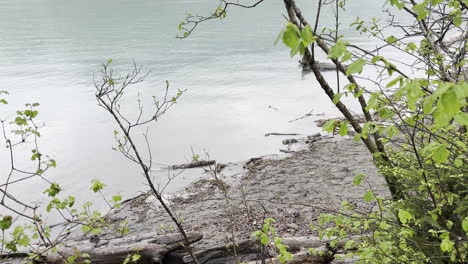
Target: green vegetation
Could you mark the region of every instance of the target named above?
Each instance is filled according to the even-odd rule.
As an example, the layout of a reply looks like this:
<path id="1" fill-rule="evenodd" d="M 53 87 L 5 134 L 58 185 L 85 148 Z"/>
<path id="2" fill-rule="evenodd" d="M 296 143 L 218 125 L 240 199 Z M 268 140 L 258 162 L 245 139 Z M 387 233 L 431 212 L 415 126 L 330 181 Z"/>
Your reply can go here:
<path id="1" fill-rule="evenodd" d="M 331 120 L 323 126 L 326 131 L 346 135 L 354 129 L 354 139 L 363 143 L 372 155 L 375 164 L 388 186 L 390 196 L 379 196 L 369 184 L 369 190 L 363 194 L 363 201 L 371 205 L 371 210 L 363 211 L 345 200 L 340 214 L 322 214 L 317 224 L 310 226 L 323 238 L 333 238 L 332 247 L 344 240 L 349 257 L 358 258 L 361 263 L 466 263 L 468 251 L 468 204 L 467 195 L 468 147 L 468 97 L 467 68 L 468 0 L 433 0 L 409 1 L 389 0 L 390 14 L 397 12 L 410 18 L 412 23 L 401 25 L 392 20 L 386 21 L 356 19 L 351 26 L 363 35 L 377 40 L 384 44 L 373 50 L 367 50 L 352 43 L 339 33 L 340 11 L 346 8 L 346 1 L 317 1 L 317 11 L 314 23 L 309 23 L 294 0 L 283 0 L 289 21 L 280 32 L 277 42 L 281 41 L 290 51 L 291 56 L 301 55 L 303 63 L 310 67 L 322 90 L 345 117 L 346 121 Z M 42 193 L 50 199 L 45 211 L 58 213 L 65 222 L 63 229 L 56 234 L 43 221 L 37 205 L 24 203 L 10 193 L 8 187 L 13 184 L 27 184 L 27 180 L 34 177 L 46 180 L 43 174 L 57 166 L 57 162 L 41 151 L 39 144 L 41 124 L 37 123 L 39 103 L 25 105 L 10 123 L 2 120 L 2 134 L 10 154 L 11 169 L 0 189 L 0 206 L 10 213 L 0 216 L 1 244 L 0 255 L 15 253 L 26 247 L 30 249 L 29 260 L 39 260 L 45 252 L 58 250 L 74 228 L 80 228 L 85 234 L 96 235 L 108 227 L 123 236 L 129 232 L 128 221 L 123 221 L 116 226 L 108 226 L 101 212 L 91 209 L 92 203 L 86 202 L 80 207 L 73 196 L 62 196 L 62 187 L 54 182 Z M 142 81 L 146 75 L 140 76 L 141 69 L 135 65 L 132 74 L 115 78 L 108 66 L 113 62 L 109 60 L 102 68 L 102 82 L 96 85 L 96 97 L 101 107 L 112 116 L 119 128 L 114 134 L 118 145 L 115 149 L 139 166 L 153 194 L 173 221 L 184 240 L 183 244 L 196 263 L 198 262 L 191 248 L 180 218 L 166 203 L 160 191 L 153 184 L 150 173 L 151 161 L 145 162 L 140 154 L 140 147 L 133 139 L 133 129 L 155 121 L 175 104 L 184 91 L 178 91 L 173 97 L 168 96 L 169 82 L 164 98 L 160 101 L 153 97 L 155 109 L 146 120 L 140 104 L 137 120 L 129 121 L 120 111 L 119 102 L 128 86 Z M 293 258 L 276 232 L 274 219 L 267 218 L 262 229 L 252 233 L 252 237 L 265 246 L 272 241 L 279 254 L 278 259 L 285 263 Z M 209 17 L 190 16 L 179 25 L 183 37 L 188 37 L 200 22 L 226 17 L 228 6 L 255 7 L 263 1 L 248 6 L 222 1 Z M 29 158 L 35 165 L 33 170 L 20 169 L 16 163 L 16 148 L 32 141 Z M 337 67 L 337 80 L 326 79 L 319 67 L 318 55 L 320 51 Z M 90 191 L 100 193 L 110 209 L 119 208 L 122 197 L 116 194 L 107 200 L 101 192 L 105 185 L 94 179 Z M 324 27 L 320 25 L 321 10 L 328 6 L 334 7 L 336 19 L 335 27 Z M 87 253 L 77 253 L 66 258 L 65 263 L 89 262 Z M 397 60 L 385 56 L 387 48 L 411 58 L 411 62 Z M 355 99 L 359 105 L 361 114 L 354 114 L 346 98 Z M 126 256 L 124 263 L 137 263 L 142 257 L 137 253 Z M 354 178 L 354 185 L 366 184 L 366 175 L 360 174 Z M 401 29 L 402 35 L 386 35 L 389 27 Z M 7 104 L 7 92 L 0 90 L 0 104 Z M 22 175 L 19 180 L 11 181 L 12 174 Z M 194 154 L 192 159 L 197 162 L 200 157 Z M 370 73 L 372 78 L 365 78 L 364 73 Z M 362 115 L 365 123 L 357 122 Z M 143 134 L 145 141 L 148 147 L 147 134 Z M 409 68 L 415 73 L 407 74 Z"/>
<path id="2" fill-rule="evenodd" d="M 319 232 L 320 236 L 337 237 L 335 243 L 342 239 L 357 238 L 346 242 L 346 248 L 358 248 L 356 252 L 349 254 L 365 263 L 466 263 L 468 245 L 466 235 L 468 230 L 466 174 L 468 166 L 467 158 L 468 94 L 467 74 L 468 22 L 468 0 L 431 1 L 387 0 L 389 19 L 385 20 L 375 18 L 368 21 L 357 18 L 350 26 L 363 35 L 384 43 L 371 51 L 347 41 L 345 36 L 339 34 L 340 14 L 346 7 L 346 0 L 318 1 L 314 23 L 309 23 L 296 0 L 283 0 L 289 21 L 277 37 L 290 49 L 291 58 L 300 53 L 303 63 L 310 68 L 323 91 L 344 116 L 346 121 L 331 120 L 325 124 L 324 130 L 346 136 L 351 126 L 355 133 L 354 138 L 363 142 L 373 156 L 375 164 L 386 181 L 391 197 L 379 197 L 371 189 L 364 194 L 363 201 L 376 204 L 376 209 L 369 212 L 359 212 L 349 202 L 343 201 L 343 213 L 323 215 L 318 225 L 311 227 Z M 186 22 L 183 37 L 189 36 L 199 23 L 211 19 L 225 17 L 228 8 L 239 4 L 221 1 L 220 6 L 211 15 L 192 22 L 191 29 Z M 334 85 L 320 71 L 317 55 L 321 51 L 336 65 L 337 77 Z M 335 11 L 335 27 L 321 25 L 321 11 L 328 7 Z M 356 98 L 366 121 L 363 125 L 358 122 L 360 116 L 353 113 L 343 98 Z M 382 56 L 386 50 L 411 58 L 406 61 Z M 396 14 L 407 17 L 411 22 L 402 24 L 394 19 Z M 356 176 L 354 183 L 359 186 L 366 177 L 361 174 Z M 398 36 L 388 35 L 388 27 L 400 31 Z M 340 76 L 346 79 L 347 84 L 340 90 Z M 372 77 L 362 77 L 366 72 L 373 72 Z M 240 7 L 248 8 L 255 7 L 261 0 L 252 5 Z"/>
<path id="3" fill-rule="evenodd" d="M 358 19 L 352 26 L 362 33 L 385 42 L 385 46 L 393 48 L 414 58 L 414 67 L 421 75 L 417 77 L 408 76 L 399 68 L 398 63 L 372 52 L 357 48 L 340 36 L 330 44 L 320 35 L 314 32 L 314 38 L 303 37 L 310 28 L 293 0 L 285 5 L 290 13 L 290 21 L 280 35 L 283 43 L 291 49 L 291 57 L 298 53 L 305 57 L 325 92 L 347 118 L 348 122 L 330 121 L 323 128 L 329 132 L 339 129 L 338 133 L 345 136 L 348 132 L 347 125 L 351 124 L 356 133 L 355 140 L 362 140 L 373 155 L 375 164 L 387 182 L 391 194 L 391 198 L 376 196 L 371 188 L 363 197 L 365 202 L 377 204 L 376 211 L 358 213 L 352 205 L 345 201 L 342 214 L 335 215 L 329 214 L 322 216 L 318 225 L 313 227 L 321 236 L 336 237 L 336 241 L 352 237 L 357 239 L 347 241 L 346 248 L 358 248 L 350 255 L 368 263 L 462 263 L 466 261 L 468 244 L 465 236 L 468 230 L 466 174 L 468 169 L 467 150 L 467 109 L 468 85 L 465 72 L 467 40 L 462 37 L 457 45 L 448 48 L 441 31 L 466 35 L 466 29 L 460 27 L 466 20 L 466 1 L 424 1 L 420 3 L 400 1 L 390 1 L 391 5 L 414 17 L 414 24 L 408 28 L 407 35 L 397 37 L 387 35 L 383 25 L 377 20 L 366 22 Z M 318 45 L 338 67 L 349 82 L 342 92 L 335 92 L 321 74 L 308 47 Z M 362 125 L 357 122 L 341 99 L 350 96 L 358 98 L 367 122 Z M 372 87 L 366 88 L 353 76 L 372 66 L 378 73 Z M 365 179 L 365 175 L 357 175 L 354 182 L 357 186 Z M 420 39 L 414 40 L 409 32 L 417 32 Z M 343 67 L 343 62 L 350 62 L 349 66 Z"/>

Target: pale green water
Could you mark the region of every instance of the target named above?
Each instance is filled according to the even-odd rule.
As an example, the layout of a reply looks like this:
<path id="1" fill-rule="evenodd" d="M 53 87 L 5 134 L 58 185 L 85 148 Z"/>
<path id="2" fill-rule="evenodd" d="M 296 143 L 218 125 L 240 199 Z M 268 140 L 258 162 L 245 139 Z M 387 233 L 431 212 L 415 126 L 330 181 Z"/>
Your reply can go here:
<path id="1" fill-rule="evenodd" d="M 177 1 L 173 0 L 0 0 L 0 88 L 10 92 L 10 105 L 1 109 L 0 118 L 9 118 L 25 102 L 41 102 L 40 118 L 47 123 L 42 141 L 44 152 L 56 158 L 59 167 L 47 176 L 54 181 L 62 181 L 67 191 L 88 186 L 90 179 L 99 178 L 108 184 L 110 193 L 119 192 L 126 195 L 145 189 L 137 168 L 112 151 L 114 125 L 109 116 L 97 107 L 94 96 L 93 73 L 98 72 L 100 63 L 112 58 L 116 66 L 130 66 L 133 59 L 152 72 L 149 78 L 140 86 L 142 97 L 161 94 L 165 79 L 170 80 L 173 88 L 189 89 L 178 105 L 151 131 L 150 138 L 154 148 L 153 159 L 169 165 L 190 160 L 190 145 L 197 152 L 208 151 L 213 159 L 224 161 L 237 161 L 264 154 L 277 153 L 281 138 L 263 137 L 268 132 L 312 133 L 320 131 L 313 123 L 313 117 L 292 124 L 287 122 L 314 109 L 316 113 L 332 115 L 336 112 L 311 77 L 302 80 L 296 58 L 289 58 L 288 51 L 280 44 L 272 45 L 284 22 L 282 1 L 268 0 L 254 10 L 233 9 L 225 20 L 202 24 L 190 39 L 176 40 L 177 26 L 186 12 L 206 14 L 217 2 L 212 0 Z M 342 26 L 343 33 L 356 16 L 369 17 L 379 15 L 383 1 L 361 1 L 350 4 Z M 314 12 L 315 1 L 303 1 L 305 11 Z M 0 149 L 0 173 L 5 169 L 5 151 Z M 33 197 L 30 191 L 43 187 L 22 186 L 20 190 Z M 357 34 L 350 38 L 365 45 L 373 46 Z M 332 13 L 328 11 L 323 21 L 333 21 Z M 181 188 L 177 183 L 171 190 Z M 276 107 L 279 111 L 272 110 L 269 105 Z M 183 177 L 191 178 L 190 173 Z"/>

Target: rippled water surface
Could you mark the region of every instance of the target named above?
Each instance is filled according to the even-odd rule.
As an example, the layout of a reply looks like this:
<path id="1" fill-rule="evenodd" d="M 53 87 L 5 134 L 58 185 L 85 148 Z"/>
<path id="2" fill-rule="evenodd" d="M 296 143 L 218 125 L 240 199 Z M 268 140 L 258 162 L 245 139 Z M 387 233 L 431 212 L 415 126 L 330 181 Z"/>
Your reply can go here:
<path id="1" fill-rule="evenodd" d="M 282 44 L 274 45 L 275 39 L 285 22 L 282 1 L 267 0 L 257 8 L 249 10 L 232 9 L 225 20 L 201 24 L 189 39 L 181 40 L 175 38 L 178 24 L 187 12 L 207 14 L 217 2 L 210 0 L 182 1 L 178 0 L 0 0 L 0 90 L 8 90 L 10 105 L 0 107 L 0 119 L 13 118 L 15 111 L 27 102 L 41 102 L 40 119 L 46 123 L 41 141 L 42 151 L 57 159 L 58 167 L 46 175 L 50 180 L 62 182 L 65 190 L 81 194 L 92 178 L 98 178 L 107 183 L 109 192 L 118 192 L 127 196 L 145 188 L 137 167 L 111 150 L 114 145 L 113 131 L 116 127 L 108 114 L 98 107 L 94 97 L 93 74 L 98 75 L 100 64 L 111 58 L 118 71 L 125 71 L 135 61 L 152 73 L 138 88 L 142 99 L 161 94 L 166 80 L 170 81 L 172 89 L 188 89 L 178 104 L 156 126 L 152 126 L 149 135 L 153 151 L 153 160 L 163 164 L 175 164 L 190 160 L 191 148 L 198 153 L 209 152 L 211 158 L 221 161 L 238 161 L 259 155 L 277 153 L 281 137 L 263 137 L 266 132 L 282 132 L 308 134 L 319 131 L 311 118 L 292 123 L 287 122 L 314 109 L 315 114 L 326 113 L 327 117 L 336 113 L 311 76 L 302 79 L 297 63 L 298 58 L 290 58 L 287 50 Z M 368 1 L 358 0 L 351 3 L 343 16 L 342 29 L 354 42 L 372 46 L 365 37 L 351 32 L 348 27 L 356 15 L 365 18 L 378 15 L 384 1 Z M 18 187 L 24 196 L 37 200 L 35 192 L 44 186 L 32 180 L 32 184 Z M 0 149 L 0 173 L 5 173 L 8 164 L 6 149 Z M 175 190 L 182 188 L 181 182 L 194 179 L 190 172 L 185 174 L 168 189 Z M 136 109 L 136 92 L 129 92 L 126 109 Z M 315 1 L 302 0 L 306 14 L 315 12 Z M 333 13 L 327 9 L 323 17 L 324 24 L 333 22 Z"/>

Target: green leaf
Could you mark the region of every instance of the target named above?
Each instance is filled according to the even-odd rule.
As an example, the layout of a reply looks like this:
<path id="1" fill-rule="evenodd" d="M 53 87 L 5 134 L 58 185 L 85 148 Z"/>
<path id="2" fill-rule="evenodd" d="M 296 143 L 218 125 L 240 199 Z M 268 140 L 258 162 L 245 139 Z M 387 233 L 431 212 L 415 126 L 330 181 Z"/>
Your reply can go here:
<path id="1" fill-rule="evenodd" d="M 377 108 L 379 104 L 378 97 L 376 96 L 370 96 L 372 97 L 368 100 L 367 105 L 365 109 L 367 111 L 371 110 L 372 109 L 377 109 Z"/>
<path id="2" fill-rule="evenodd" d="M 413 219 L 413 215 L 409 212 L 405 210 L 399 210 L 398 215 L 398 217 L 400 221 L 402 224 L 406 224 L 409 220 Z"/>
<path id="3" fill-rule="evenodd" d="M 453 221 L 449 220 L 447 220 L 446 223 L 447 227 L 449 230 L 452 229 L 453 225 Z"/>
<path id="4" fill-rule="evenodd" d="M 93 180 L 92 181 L 93 185 L 89 188 L 94 192 L 97 192 L 103 189 L 106 185 L 95 179 Z"/>
<path id="5" fill-rule="evenodd" d="M 434 101 L 433 96 L 432 98 L 429 98 L 424 102 L 423 107 L 423 111 L 425 115 L 429 114 L 433 112 L 435 108 L 434 103 Z"/>
<path id="6" fill-rule="evenodd" d="M 385 41 L 391 44 L 395 43 L 396 41 L 397 43 L 397 38 L 394 37 L 394 36 L 390 36 L 386 38 Z"/>
<path id="7" fill-rule="evenodd" d="M 345 94 L 342 93 L 338 93 L 334 95 L 332 102 L 335 104 L 336 104 L 340 101 L 341 97 Z"/>
<path id="8" fill-rule="evenodd" d="M 417 100 L 423 95 L 422 90 L 420 85 L 419 80 L 412 80 L 406 84 L 405 88 L 407 92 L 408 106 L 410 110 L 415 110 L 415 105 Z"/>
<path id="9" fill-rule="evenodd" d="M 24 114 L 29 117 L 31 118 L 35 118 L 38 114 L 38 111 L 29 110 L 25 110 L 27 111 L 24 111 Z"/>
<path id="10" fill-rule="evenodd" d="M 44 193 L 48 193 L 46 194 L 50 197 L 55 197 L 59 192 L 60 194 L 61 189 L 60 185 L 56 183 L 51 183 L 50 187 L 43 192 Z"/>
<path id="11" fill-rule="evenodd" d="M 446 162 L 450 154 L 451 153 L 447 150 L 446 145 L 442 144 L 437 144 L 437 146 L 433 148 L 432 152 L 430 156 L 434 159 L 435 162 L 440 163 Z"/>
<path id="12" fill-rule="evenodd" d="M 84 233 L 88 233 L 87 232 L 91 231 L 91 227 L 87 225 L 82 225 L 82 227 L 81 228 Z"/>
<path id="13" fill-rule="evenodd" d="M 10 228 L 12 224 L 12 216 L 6 215 L 6 217 L 5 215 L 1 221 L 0 219 L 0 229 L 2 230 L 6 230 Z"/>
<path id="14" fill-rule="evenodd" d="M 344 136 L 348 134 L 348 129 L 347 124 L 346 122 L 342 122 L 341 121 L 340 126 L 338 131 L 339 135 Z"/>
<path id="15" fill-rule="evenodd" d="M 134 262 L 138 261 L 141 257 L 142 256 L 138 254 L 134 254 L 131 259 L 132 259 L 132 262 Z"/>
<path id="16" fill-rule="evenodd" d="M 457 12 L 457 14 L 454 18 L 453 21 L 455 26 L 457 26 L 457 27 L 461 25 L 462 23 L 462 16 L 461 12 Z"/>
<path id="17" fill-rule="evenodd" d="M 386 87 L 389 88 L 393 86 L 397 83 L 402 81 L 403 79 L 403 77 L 401 76 L 398 77 L 388 83 Z"/>
<path id="18" fill-rule="evenodd" d="M 455 242 L 450 241 L 449 237 L 445 237 L 447 238 L 443 239 L 440 245 L 441 250 L 444 252 L 450 252 L 452 250 L 454 243 Z"/>
<path id="19" fill-rule="evenodd" d="M 52 160 L 49 160 L 49 166 L 55 168 L 56 168 L 57 165 L 55 160 L 54 159 L 50 159 Z"/>
<path id="20" fill-rule="evenodd" d="M 429 10 L 427 9 L 426 8 L 426 1 L 425 1 L 421 3 L 413 6 L 412 9 L 418 14 L 417 18 L 418 20 L 422 20 L 429 14 Z"/>
<path id="21" fill-rule="evenodd" d="M 15 121 L 16 124 L 21 126 L 22 125 L 26 125 L 28 124 L 26 119 L 25 118 L 17 117 L 16 116 Z"/>
<path id="22" fill-rule="evenodd" d="M 328 58 L 338 58 L 342 56 L 345 52 L 347 43 L 342 40 L 338 40 L 336 44 L 330 48 L 328 55 Z"/>
<path id="23" fill-rule="evenodd" d="M 393 138 L 392 137 L 399 134 L 400 132 L 400 131 L 397 126 L 392 125 L 385 128 L 385 132 L 389 138 Z"/>
<path id="24" fill-rule="evenodd" d="M 300 41 L 298 42 L 296 47 L 290 50 L 290 56 L 292 57 L 298 53 L 302 54 L 300 55 L 304 54 L 305 50 L 305 48 L 302 41 Z"/>
<path id="25" fill-rule="evenodd" d="M 351 53 L 347 51 L 345 51 L 343 56 L 341 60 L 344 62 L 350 60 L 352 57 L 352 53 Z"/>
<path id="26" fill-rule="evenodd" d="M 277 44 L 279 40 L 283 38 L 283 35 L 285 31 L 285 29 L 282 29 L 278 35 L 274 43 L 275 46 Z"/>
<path id="27" fill-rule="evenodd" d="M 440 103 L 441 101 L 442 110 L 451 116 L 455 115 L 460 109 L 460 104 L 458 100 L 457 96 L 454 90 L 452 89 L 448 89 L 441 97 Z"/>
<path id="28" fill-rule="evenodd" d="M 454 116 L 455 121 L 461 125 L 466 126 L 468 126 L 468 114 L 463 112 L 459 112 L 458 114 Z"/>
<path id="29" fill-rule="evenodd" d="M 436 126 L 440 128 L 440 127 L 444 127 L 449 125 L 451 118 L 452 117 L 445 112 L 446 111 L 441 111 L 439 108 L 438 110 L 434 112 L 434 118 Z"/>
<path id="30" fill-rule="evenodd" d="M 462 227 L 465 232 L 468 232 L 468 217 L 465 217 L 462 222 Z"/>
<path id="31" fill-rule="evenodd" d="M 406 50 L 408 50 L 412 51 L 417 49 L 417 45 L 416 44 L 411 42 L 412 43 L 408 43 L 407 46 Z"/>
<path id="32" fill-rule="evenodd" d="M 397 8 L 401 10 L 402 9 L 405 7 L 405 3 L 403 2 L 401 2 L 397 0 L 389 0 L 389 1 L 392 6 L 396 6 Z"/>
<path id="33" fill-rule="evenodd" d="M 328 121 L 327 121 L 323 127 L 323 130 L 327 132 L 331 132 L 334 131 L 336 122 L 336 120 L 330 120 Z"/>
<path id="34" fill-rule="evenodd" d="M 346 88 L 344 89 L 350 92 L 353 92 L 355 90 L 356 86 L 356 84 L 352 83 L 347 84 L 344 88 Z"/>
<path id="35" fill-rule="evenodd" d="M 253 232 L 252 232 L 250 236 L 252 237 L 259 238 L 262 233 L 262 232 L 258 230 Z"/>
<path id="36" fill-rule="evenodd" d="M 363 197 L 365 202 L 369 202 L 373 200 L 374 199 L 374 195 L 372 190 L 368 190 L 364 195 L 364 197 Z"/>
<path id="37" fill-rule="evenodd" d="M 362 181 L 365 176 L 364 174 L 360 173 L 361 174 L 357 174 L 354 179 L 353 181 L 354 185 L 358 186 L 360 185 Z"/>
<path id="38" fill-rule="evenodd" d="M 355 73 L 361 73 L 363 70 L 363 66 L 366 65 L 367 61 L 361 58 L 355 61 L 347 67 L 346 74 L 348 76 Z"/>
<path id="39" fill-rule="evenodd" d="M 122 196 L 120 195 L 116 195 L 112 196 L 113 203 L 114 202 L 118 202 L 122 200 Z"/>
<path id="40" fill-rule="evenodd" d="M 260 239 L 261 243 L 264 245 L 266 245 L 269 241 L 269 237 L 265 234 L 261 234 Z"/>
<path id="41" fill-rule="evenodd" d="M 299 41 L 298 32 L 299 31 L 297 27 L 297 26 L 290 22 L 286 25 L 286 26 L 285 30 L 282 36 L 282 40 L 285 45 L 292 49 L 295 49 L 298 45 Z"/>
<path id="42" fill-rule="evenodd" d="M 24 247 L 28 246 L 31 240 L 30 240 L 28 236 L 24 235 L 23 235 L 17 242 L 19 246 L 23 246 Z"/>
<path id="43" fill-rule="evenodd" d="M 301 32 L 301 36 L 303 41 L 304 46 L 308 46 L 308 45 L 316 40 L 316 37 L 313 36 L 312 30 L 310 26 L 308 24 L 307 26 L 303 28 Z"/>

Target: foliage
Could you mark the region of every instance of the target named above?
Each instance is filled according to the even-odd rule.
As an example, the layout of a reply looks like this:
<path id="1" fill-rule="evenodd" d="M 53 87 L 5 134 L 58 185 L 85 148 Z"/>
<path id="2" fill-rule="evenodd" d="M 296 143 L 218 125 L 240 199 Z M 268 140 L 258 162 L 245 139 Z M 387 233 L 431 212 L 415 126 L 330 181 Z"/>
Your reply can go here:
<path id="1" fill-rule="evenodd" d="M 135 62 L 133 65 L 133 70 L 128 74 L 120 76 L 115 76 L 111 65 L 112 59 L 102 65 L 101 74 L 101 80 L 95 83 L 95 94 L 98 105 L 106 111 L 113 119 L 118 127 L 118 130 L 114 130 L 114 136 L 118 145 L 113 150 L 119 151 L 124 157 L 138 165 L 150 189 L 150 193 L 154 196 L 175 225 L 182 238 L 182 245 L 192 258 L 195 263 L 199 263 L 190 245 L 190 242 L 183 226 L 183 219 L 179 213 L 173 209 L 169 203 L 163 196 L 164 188 L 156 187 L 152 173 L 153 160 L 153 156 L 148 137 L 149 129 L 148 125 L 157 123 L 162 116 L 178 102 L 185 90 L 179 90 L 172 96 L 169 95 L 169 81 L 166 80 L 166 85 L 163 97 L 152 96 L 152 109 L 149 115 L 144 113 L 142 101 L 138 98 L 138 108 L 136 118 L 131 118 L 124 113 L 121 108 L 121 100 L 127 92 L 134 85 L 143 81 L 148 74 L 141 74 L 142 66 L 138 67 Z M 146 128 L 143 134 L 144 150 L 148 156 L 149 160 L 142 156 L 143 151 L 138 143 L 134 132 L 142 128 Z M 99 182 L 95 182 L 91 189 L 97 193 L 102 189 L 103 185 Z M 126 228 L 123 221 L 118 229 L 123 234 L 128 232 L 128 228 Z M 125 261 L 137 261 L 133 255 Z M 113 196 L 114 199 L 120 200 L 120 197 Z M 199 158 L 194 155 L 194 161 Z"/>
<path id="2" fill-rule="evenodd" d="M 57 252 L 62 247 L 62 243 L 69 237 L 73 230 L 82 230 L 86 236 L 90 234 L 99 234 L 103 229 L 116 230 L 122 235 L 128 233 L 128 229 L 123 225 L 116 227 L 109 225 L 104 219 L 101 212 L 92 209 L 92 203 L 81 201 L 79 204 L 74 196 L 63 196 L 63 190 L 59 183 L 48 181 L 45 172 L 56 167 L 58 162 L 42 152 L 39 144 L 41 135 L 40 129 L 44 126 L 37 121 L 39 113 L 39 103 L 25 104 L 25 109 L 18 111 L 12 121 L 1 120 L 2 129 L 1 133 L 6 144 L 6 149 L 9 154 L 10 169 L 6 175 L 1 175 L 0 192 L 1 196 L 0 205 L 2 212 L 0 216 L 0 259 L 7 258 L 10 254 L 20 252 L 28 249 L 29 253 L 26 261 L 40 260 L 49 251 Z M 15 193 L 9 191 L 12 185 L 26 184 L 31 178 L 37 178 L 49 184 L 48 188 L 38 194 L 37 200 L 46 200 L 46 207 L 42 209 L 37 204 L 24 201 L 17 198 Z M 89 263 L 89 254 L 76 252 L 65 259 L 65 263 Z M 121 196 L 115 195 L 109 200 L 102 196 L 111 210 L 120 206 Z M 54 230 L 49 224 L 42 220 L 46 217 L 57 218 L 64 223 Z M 101 192 L 105 185 L 97 180 L 93 180 L 91 188 L 93 192 Z M 31 148 L 27 157 L 22 162 L 18 163 L 21 158 L 19 148 L 27 149 Z M 0 103 L 8 104 L 6 91 L 0 91 Z M 29 162 L 33 164 L 32 169 L 25 169 L 20 166 L 26 166 Z M 46 196 L 40 198 L 41 193 Z"/>
<path id="3" fill-rule="evenodd" d="M 356 133 L 355 139 L 363 141 L 373 155 L 375 164 L 386 180 L 391 194 L 391 198 L 379 196 L 371 189 L 364 194 L 363 201 L 374 204 L 378 209 L 360 213 L 349 203 L 345 202 L 343 212 L 337 215 L 329 214 L 321 216 L 319 225 L 313 227 L 321 236 L 334 237 L 338 240 L 359 235 L 359 239 L 346 241 L 346 248 L 358 248 L 350 255 L 357 256 L 364 263 L 464 263 L 467 258 L 467 213 L 468 209 L 466 181 L 467 166 L 468 86 L 466 79 L 466 50 L 468 46 L 466 37 L 467 11 L 466 1 L 395 1 L 389 3 L 413 18 L 415 23 L 405 27 L 403 36 L 386 36 L 385 27 L 398 26 L 392 21 L 382 26 L 377 19 L 367 22 L 358 19 L 352 25 L 360 32 L 385 43 L 381 49 L 388 47 L 416 58 L 411 67 L 420 75 L 410 76 L 399 68 L 404 62 L 390 63 L 387 58 L 355 46 L 341 38 L 330 39 L 313 31 L 315 40 L 349 82 L 344 93 L 335 93 L 316 67 L 316 61 L 307 47 L 295 48 L 301 32 L 308 24 L 294 1 L 285 1 L 291 20 L 282 31 L 280 36 L 293 55 L 298 52 L 306 58 L 323 89 L 351 124 Z M 366 122 L 361 126 L 340 99 L 350 95 L 359 99 Z M 355 75 L 363 72 L 369 66 L 373 66 L 379 79 L 371 80 L 374 89 L 367 89 L 357 81 Z M 332 133 L 339 127 L 343 136 L 348 133 L 341 121 L 330 120 L 323 128 Z M 356 176 L 354 183 L 359 185 L 365 177 L 361 174 Z M 447 36 L 448 32 L 459 37 L 451 43 Z M 421 36 L 419 43 L 414 41 L 414 36 Z M 353 61 L 346 68 L 342 62 Z"/>
<path id="4" fill-rule="evenodd" d="M 293 259 L 293 255 L 287 250 L 289 246 L 282 244 L 282 238 L 278 236 L 274 224 L 276 220 L 272 218 L 265 219 L 261 230 L 254 231 L 250 236 L 261 242 L 261 246 L 268 246 L 272 241 L 276 250 L 279 254 L 277 258 L 281 263 L 285 263 Z"/>

